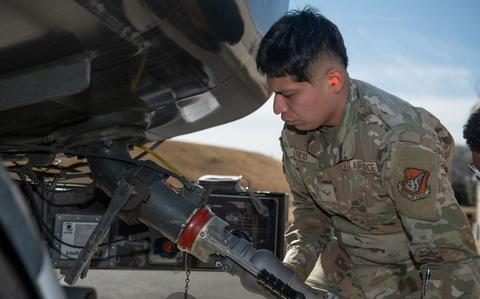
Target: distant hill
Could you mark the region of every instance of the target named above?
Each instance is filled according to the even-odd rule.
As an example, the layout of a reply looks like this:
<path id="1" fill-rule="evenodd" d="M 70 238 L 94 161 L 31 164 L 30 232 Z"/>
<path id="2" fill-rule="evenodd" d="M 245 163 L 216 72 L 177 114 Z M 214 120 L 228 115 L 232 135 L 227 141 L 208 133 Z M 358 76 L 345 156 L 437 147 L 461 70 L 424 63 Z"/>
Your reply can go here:
<path id="1" fill-rule="evenodd" d="M 164 141 L 155 151 L 191 180 L 196 180 L 201 176 L 206 174 L 227 175 L 241 175 L 247 178 L 250 182 L 249 188 L 254 191 L 263 191 L 288 192 L 289 188 L 283 174 L 281 161 L 265 155 L 256 153 L 201 144 L 172 141 Z M 242 185 L 246 186 L 246 182 L 242 182 Z M 150 155 L 148 158 L 154 160 Z"/>

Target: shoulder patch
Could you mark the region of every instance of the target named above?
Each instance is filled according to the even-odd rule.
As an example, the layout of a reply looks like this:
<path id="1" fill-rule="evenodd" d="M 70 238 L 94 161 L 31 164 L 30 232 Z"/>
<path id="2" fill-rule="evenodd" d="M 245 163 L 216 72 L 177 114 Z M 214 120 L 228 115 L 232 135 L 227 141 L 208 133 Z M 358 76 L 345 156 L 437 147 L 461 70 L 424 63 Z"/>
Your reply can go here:
<path id="1" fill-rule="evenodd" d="M 427 170 L 423 170 L 414 168 L 404 168 L 404 178 L 398 184 L 398 189 L 400 193 L 409 199 L 414 201 L 419 200 L 426 198 L 429 194 L 431 190 L 429 184 L 428 186 L 428 181 L 430 174 Z"/>
<path id="2" fill-rule="evenodd" d="M 395 204 L 400 214 L 412 218 L 424 220 L 436 220 L 438 216 L 436 209 L 438 177 L 438 158 L 436 154 L 417 145 L 404 143 L 398 143 L 393 146 L 391 160 L 391 182 Z"/>

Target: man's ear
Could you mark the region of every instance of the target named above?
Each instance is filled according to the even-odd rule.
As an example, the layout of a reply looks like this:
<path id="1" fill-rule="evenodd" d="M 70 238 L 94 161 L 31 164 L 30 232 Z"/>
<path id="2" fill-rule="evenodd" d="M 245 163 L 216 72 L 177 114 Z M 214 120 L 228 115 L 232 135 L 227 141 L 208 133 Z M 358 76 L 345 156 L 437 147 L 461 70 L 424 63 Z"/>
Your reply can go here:
<path id="1" fill-rule="evenodd" d="M 342 89 L 345 83 L 345 74 L 341 71 L 338 69 L 333 68 L 327 72 L 326 78 L 327 90 L 331 92 L 336 94 L 340 92 Z"/>

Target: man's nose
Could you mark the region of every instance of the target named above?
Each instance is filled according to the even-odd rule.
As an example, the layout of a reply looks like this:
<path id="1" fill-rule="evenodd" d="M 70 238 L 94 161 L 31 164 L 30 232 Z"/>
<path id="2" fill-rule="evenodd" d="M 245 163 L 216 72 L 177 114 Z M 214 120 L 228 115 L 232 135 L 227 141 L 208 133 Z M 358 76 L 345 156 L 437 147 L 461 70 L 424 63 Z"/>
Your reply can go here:
<path id="1" fill-rule="evenodd" d="M 284 96 L 280 94 L 275 94 L 274 98 L 273 109 L 273 110 L 275 114 L 279 114 L 283 113 L 287 111 L 287 107 L 286 100 Z"/>

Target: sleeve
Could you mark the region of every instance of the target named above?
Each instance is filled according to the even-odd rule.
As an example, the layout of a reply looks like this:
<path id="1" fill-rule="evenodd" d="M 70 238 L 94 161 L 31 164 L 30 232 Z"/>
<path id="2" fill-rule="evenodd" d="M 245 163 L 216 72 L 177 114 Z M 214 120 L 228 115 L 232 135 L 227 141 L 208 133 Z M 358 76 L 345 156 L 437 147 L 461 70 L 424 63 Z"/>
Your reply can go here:
<path id="1" fill-rule="evenodd" d="M 409 246 L 410 252 L 415 262 L 419 266 L 425 293 L 424 298 L 450 298 L 453 293 L 462 294 L 478 294 L 480 281 L 480 271 L 477 251 L 471 229 L 465 216 L 455 198 L 448 175 L 449 163 L 452 146 L 445 145 L 441 136 L 414 132 L 399 133 L 399 139 L 390 142 L 388 146 L 388 160 L 383 164 L 388 193 L 393 200 L 402 223 L 410 242 Z M 416 141 L 412 143 L 411 136 L 417 136 Z"/>
<path id="2" fill-rule="evenodd" d="M 287 251 L 283 262 L 295 270 L 296 274 L 304 281 L 314 267 L 320 253 L 325 249 L 326 245 L 331 240 L 331 224 L 330 219 L 314 202 L 306 190 L 299 172 L 295 167 L 289 157 L 284 154 L 283 165 L 285 176 L 290 187 L 293 198 L 293 218 L 292 223 L 286 232 L 285 236 L 287 244 Z"/>

